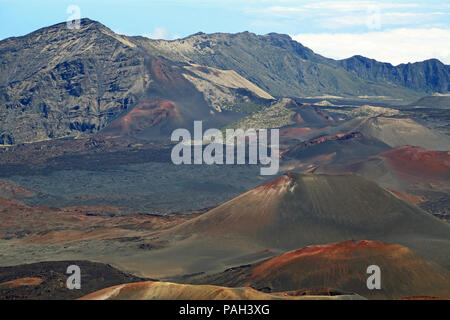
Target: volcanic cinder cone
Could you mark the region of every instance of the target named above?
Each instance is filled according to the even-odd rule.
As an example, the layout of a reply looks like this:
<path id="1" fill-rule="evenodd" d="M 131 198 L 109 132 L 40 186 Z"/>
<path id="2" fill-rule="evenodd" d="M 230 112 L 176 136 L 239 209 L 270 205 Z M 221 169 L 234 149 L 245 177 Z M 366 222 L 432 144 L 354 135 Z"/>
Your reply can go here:
<path id="1" fill-rule="evenodd" d="M 333 134 L 340 133 L 359 132 L 369 138 L 374 138 L 394 148 L 405 145 L 418 146 L 429 150 L 446 151 L 450 150 L 450 142 L 447 136 L 435 132 L 427 128 L 410 118 L 397 118 L 381 116 L 375 117 L 361 117 L 355 118 L 336 127 L 325 131 L 324 134 Z"/>
<path id="2" fill-rule="evenodd" d="M 315 169 L 314 173 L 324 173 L 335 174 L 349 172 L 363 176 L 371 180 L 376 182 L 383 187 L 393 191 L 414 203 L 419 203 L 426 200 L 431 192 L 435 192 L 439 195 L 450 192 L 450 154 L 446 152 L 431 151 L 419 147 L 407 146 L 402 146 L 365 159 L 357 162 L 343 165 L 325 165 Z"/>
<path id="3" fill-rule="evenodd" d="M 276 291 L 280 289 L 287 290 L 293 290 L 301 288 L 333 288 L 356 293 L 369 298 L 400 298 L 416 296 L 424 296 L 450 299 L 450 272 L 422 258 L 406 247 L 394 244 L 387 244 L 377 241 L 364 241 L 349 241 L 325 245 L 310 246 L 305 248 L 288 252 L 265 262 L 254 268 L 246 284 L 256 288 L 268 287 Z M 365 282 L 369 276 L 366 272 L 369 265 L 379 266 L 381 271 L 381 290 L 369 290 Z"/>
<path id="4" fill-rule="evenodd" d="M 81 298 L 81 300 L 303 300 L 307 299 L 324 300 L 359 300 L 363 299 L 360 295 L 316 296 L 292 296 L 284 292 L 268 294 L 247 287 L 237 288 L 230 288 L 218 286 L 204 285 L 190 285 L 178 284 L 167 282 L 155 282 L 149 281 L 147 282 L 142 282 L 126 284 L 107 288 L 93 293 Z"/>
<path id="5" fill-rule="evenodd" d="M 358 176 L 348 175 L 307 175 L 290 173 L 264 184 L 200 216 L 159 234 L 159 238 L 169 240 L 169 244 L 165 249 L 155 252 L 147 257 L 152 265 L 159 259 L 163 259 L 167 268 L 167 262 L 176 263 L 179 271 L 189 273 L 217 270 L 236 265 L 254 262 L 275 254 L 311 245 L 329 243 L 354 239 L 380 240 L 389 243 L 398 243 L 412 249 L 424 257 L 449 268 L 450 236 L 450 227 L 417 207 L 393 195 L 376 184 Z"/>

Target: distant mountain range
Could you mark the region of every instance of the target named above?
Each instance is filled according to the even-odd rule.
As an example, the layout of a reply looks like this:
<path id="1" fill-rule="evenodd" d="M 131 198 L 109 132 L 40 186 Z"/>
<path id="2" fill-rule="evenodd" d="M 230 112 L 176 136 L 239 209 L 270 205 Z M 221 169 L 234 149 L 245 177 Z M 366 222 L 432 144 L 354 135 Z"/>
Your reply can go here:
<path id="1" fill-rule="evenodd" d="M 415 90 L 419 92 L 439 92 L 441 93 L 450 91 L 450 66 L 444 64 L 440 61 L 436 59 L 432 59 L 421 62 L 402 64 L 395 66 L 389 63 L 384 63 L 371 59 L 366 58 L 358 55 L 350 58 L 338 61 L 338 64 L 350 72 L 367 81 L 382 82 L 389 84 L 397 85 Z"/>
<path id="2" fill-rule="evenodd" d="M 449 79 L 450 67 L 434 59 L 418 63 L 395 66 L 358 56 L 349 59 L 337 61 L 320 56 L 287 36 L 273 33 L 261 36 L 246 32 L 235 34 L 195 34 L 183 39 L 169 41 L 119 35 L 97 22 L 82 18 L 80 30 L 69 30 L 64 23 L 41 29 L 22 37 L 0 40 L 0 146 L 66 137 L 75 137 L 98 132 L 113 124 L 107 135 L 130 134 L 146 137 L 166 137 L 174 127 L 189 127 L 193 120 L 204 120 L 207 126 L 223 127 L 271 104 L 275 98 L 332 95 L 349 97 L 378 96 L 397 98 L 410 102 L 430 93 L 446 93 L 450 90 Z M 138 106 L 137 113 L 146 115 L 145 126 L 141 122 L 124 125 L 121 120 Z"/>
<path id="3" fill-rule="evenodd" d="M 297 96 L 331 94 L 350 96 L 371 95 L 400 96 L 404 97 L 412 93 L 406 89 L 411 89 L 418 92 L 448 92 L 450 88 L 450 67 L 435 59 L 411 64 L 403 64 L 395 67 L 388 63 L 383 63 L 360 56 L 356 56 L 343 60 L 337 60 L 329 59 L 315 53 L 310 49 L 293 40 L 287 35 L 272 33 L 261 36 L 246 32 L 235 34 L 225 34 L 221 33 L 211 34 L 199 33 L 180 40 L 169 41 L 161 40 L 151 40 L 141 37 L 136 37 L 132 39 L 155 53 L 176 61 L 192 62 L 224 69 L 232 69 L 275 96 Z"/>

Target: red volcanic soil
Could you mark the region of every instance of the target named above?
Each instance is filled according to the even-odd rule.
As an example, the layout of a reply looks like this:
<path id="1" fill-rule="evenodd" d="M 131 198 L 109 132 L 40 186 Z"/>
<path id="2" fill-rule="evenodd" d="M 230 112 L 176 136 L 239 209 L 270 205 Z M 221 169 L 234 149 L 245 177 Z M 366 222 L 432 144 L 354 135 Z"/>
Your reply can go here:
<path id="1" fill-rule="evenodd" d="M 283 154 L 288 153 L 294 153 L 301 150 L 321 144 L 325 142 L 330 141 L 348 140 L 361 137 L 361 134 L 357 132 L 351 132 L 353 133 L 345 134 L 338 134 L 330 136 L 324 136 L 306 141 L 298 144 L 286 150 L 284 150 Z"/>
<path id="2" fill-rule="evenodd" d="M 9 199 L 2 196 L 0 187 L 0 238 L 17 238 L 20 243 L 64 243 L 96 239 L 107 239 L 140 236 L 143 232 L 164 229 L 186 221 L 191 215 L 173 215 L 168 216 L 132 214 L 120 215 L 121 211 L 116 207 L 104 206 L 81 206 L 77 207 L 55 208 L 28 206 L 14 199 Z"/>
<path id="3" fill-rule="evenodd" d="M 26 278 L 21 278 L 6 282 L 0 283 L 0 289 L 4 289 L 6 288 L 10 289 L 19 287 L 24 286 L 33 286 L 41 284 L 43 280 L 39 278 L 25 277 Z"/>
<path id="4" fill-rule="evenodd" d="M 394 190 L 389 190 L 397 196 L 413 204 L 418 205 L 426 200 L 425 198 L 421 196 L 405 194 Z"/>
<path id="5" fill-rule="evenodd" d="M 152 57 L 150 65 L 150 72 L 156 79 L 160 84 L 172 86 L 181 85 L 185 85 L 185 80 L 179 72 L 175 72 L 167 63 L 163 58 L 157 57 Z"/>
<path id="6" fill-rule="evenodd" d="M 111 131 L 115 134 L 117 130 L 120 135 L 124 134 L 128 135 L 139 131 L 143 129 L 152 127 L 165 120 L 172 117 L 179 117 L 179 110 L 176 104 L 171 101 L 163 99 L 149 99 L 151 100 L 142 101 L 137 105 L 126 115 L 113 123 L 105 130 L 106 134 Z"/>
<path id="7" fill-rule="evenodd" d="M 450 178 L 450 153 L 446 152 L 429 151 L 419 147 L 404 146 L 383 153 L 377 156 L 377 157 L 385 159 L 392 168 L 404 178 L 410 180 L 412 177 L 429 179 L 446 180 Z"/>
<path id="8" fill-rule="evenodd" d="M 314 171 L 319 167 L 317 166 L 312 166 L 306 169 L 307 170 L 302 171 L 302 173 L 309 174 L 314 173 Z"/>
<path id="9" fill-rule="evenodd" d="M 362 135 L 359 133 L 352 133 L 348 134 L 338 134 L 331 136 L 325 136 L 308 141 L 303 144 L 306 146 L 313 146 L 327 141 L 340 140 L 346 140 L 351 139 L 356 137 L 360 137 Z"/>
<path id="10" fill-rule="evenodd" d="M 331 297 L 327 292 L 322 296 L 309 296 L 305 293 L 299 294 L 292 292 L 265 293 L 250 287 L 228 287 L 209 285 L 200 285 L 180 284 L 168 282 L 164 282 L 144 281 L 146 282 L 131 283 L 109 287 L 80 298 L 79 300 L 269 300 L 273 299 L 280 300 L 326 299 L 361 299 L 361 297 L 353 295 L 349 295 L 338 297 Z"/>
<path id="11" fill-rule="evenodd" d="M 412 231 L 418 237 L 442 237 L 447 240 L 448 226 L 435 219 L 415 206 L 411 206 L 367 179 L 354 175 L 330 175 L 289 173 L 261 185 L 197 217 L 168 230 L 161 232 L 161 238 L 170 239 L 177 237 L 184 240 L 195 241 L 205 238 L 219 246 L 258 246 L 266 248 L 288 250 L 314 243 L 326 243 L 350 239 L 365 238 L 396 242 L 400 240 L 403 245 L 410 242 Z M 423 236 L 417 234 L 427 234 Z"/>
<path id="12" fill-rule="evenodd" d="M 322 165 L 318 162 L 319 168 L 315 169 L 313 173 L 321 173 L 336 174 L 351 173 L 359 175 L 376 182 L 381 186 L 389 190 L 397 196 L 415 205 L 419 205 L 423 209 L 447 222 L 448 210 L 448 194 L 450 191 L 450 152 L 431 151 L 418 147 L 407 145 L 381 152 L 367 157 L 360 160 L 361 156 L 346 160 L 342 165 L 335 162 Z M 291 153 L 287 152 L 283 156 L 289 158 Z"/>
<path id="13" fill-rule="evenodd" d="M 305 122 L 301 115 L 297 113 L 295 116 L 295 119 L 296 123 L 301 124 Z"/>
<path id="14" fill-rule="evenodd" d="M 379 298 L 396 298 L 420 296 L 450 298 L 450 272 L 424 259 L 405 247 L 397 244 L 388 244 L 378 241 L 354 240 L 324 245 L 314 245 L 301 249 L 291 251 L 262 263 L 253 270 L 246 283 L 258 288 L 265 287 L 275 290 L 294 290 L 304 288 L 332 288 L 348 292 L 354 292 L 366 297 Z M 370 265 L 376 265 L 380 267 L 381 273 L 381 290 L 367 290 L 366 281 L 369 275 L 365 272 Z"/>
<path id="15" fill-rule="evenodd" d="M 326 258 L 330 260 L 344 259 L 354 251 L 368 248 L 383 252 L 389 252 L 389 247 L 392 245 L 385 244 L 379 241 L 354 240 L 353 240 L 327 245 L 313 245 L 300 249 L 291 251 L 281 255 L 266 262 L 254 269 L 251 277 L 254 278 L 263 277 L 271 274 L 274 269 L 278 269 L 304 258 L 318 256 L 321 258 Z"/>
<path id="16" fill-rule="evenodd" d="M 308 164 L 319 165 L 330 162 L 334 157 L 338 158 L 345 157 L 345 158 L 358 157 L 369 152 L 375 147 L 376 151 L 371 153 L 374 154 L 386 150 L 386 148 L 379 146 L 372 146 L 371 144 L 367 144 L 362 136 L 358 131 L 346 134 L 338 134 L 327 136 L 323 136 L 298 143 L 283 150 L 280 155 L 284 160 L 294 159 L 306 161 Z M 347 144 L 357 144 L 350 146 Z"/>
<path id="17" fill-rule="evenodd" d="M 2 180 L 0 180 L 0 195 L 4 196 L 5 198 L 12 199 L 20 197 L 31 197 L 35 194 L 23 187 L 14 184 L 8 181 Z"/>

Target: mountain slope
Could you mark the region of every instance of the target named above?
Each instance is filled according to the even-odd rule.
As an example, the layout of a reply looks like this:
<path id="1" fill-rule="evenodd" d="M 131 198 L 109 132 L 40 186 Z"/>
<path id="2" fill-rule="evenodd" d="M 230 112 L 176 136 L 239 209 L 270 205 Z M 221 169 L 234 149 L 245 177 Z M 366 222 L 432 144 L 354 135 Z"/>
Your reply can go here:
<path id="1" fill-rule="evenodd" d="M 336 127 L 324 131 L 323 134 L 330 135 L 341 133 L 359 132 L 369 138 L 377 139 L 393 148 L 405 145 L 418 146 L 430 150 L 445 151 L 450 150 L 450 140 L 444 135 L 435 132 L 427 128 L 410 118 L 398 118 L 381 116 L 375 117 L 360 117 L 352 119 Z"/>
<path id="2" fill-rule="evenodd" d="M 82 300 L 364 300 L 361 296 L 349 294 L 350 295 L 326 296 L 314 295 L 308 296 L 296 296 L 293 294 L 281 292 L 269 294 L 258 291 L 251 288 L 230 288 L 208 285 L 188 285 L 165 282 L 140 282 L 138 283 L 130 283 L 107 288 L 90 294 L 79 299 Z"/>
<path id="3" fill-rule="evenodd" d="M 402 64 L 395 66 L 389 63 L 384 63 L 357 55 L 350 58 L 338 61 L 339 65 L 363 79 L 370 81 L 380 81 L 394 84 L 420 91 L 427 92 L 438 92 L 442 93 L 450 91 L 450 76 L 449 67 L 436 59 L 432 59 L 421 62 Z"/>
<path id="4" fill-rule="evenodd" d="M 358 161 L 348 162 L 341 165 L 334 163 L 331 165 L 323 165 L 315 168 L 314 173 L 323 173 L 334 174 L 351 173 L 360 175 L 378 183 L 379 185 L 392 191 L 399 196 L 414 204 L 418 205 L 434 215 L 444 220 L 448 220 L 450 210 L 448 201 L 450 189 L 450 154 L 446 152 L 429 151 L 419 147 L 403 146 Z"/>
<path id="5" fill-rule="evenodd" d="M 335 61 L 321 56 L 285 35 L 273 33 L 261 36 L 246 32 L 234 34 L 218 33 L 212 34 L 199 33 L 182 39 L 170 41 L 160 40 L 152 40 L 142 37 L 132 37 L 133 41 L 156 55 L 161 55 L 175 61 L 194 63 L 226 70 L 230 69 L 234 70 L 242 76 L 251 81 L 274 96 L 298 96 L 331 94 L 359 96 L 368 94 L 382 96 L 400 96 L 405 97 L 409 95 L 415 96 L 414 91 L 398 86 L 387 86 L 381 83 L 368 82 L 345 70 Z"/>
<path id="6" fill-rule="evenodd" d="M 135 45 L 124 38 L 119 36 L 100 24 L 90 20 L 83 19 L 79 30 L 69 30 L 64 23 L 41 29 L 23 37 L 9 38 L 0 42 L 0 106 L 0 144 L 10 144 L 50 139 L 57 137 L 72 136 L 85 132 L 96 132 L 106 125 L 115 116 L 128 108 L 136 101 L 149 79 L 145 77 L 143 57 L 139 55 Z"/>
<path id="7" fill-rule="evenodd" d="M 206 283 L 229 286 L 248 286 L 269 292 L 296 290 L 302 289 L 312 291 L 324 288 L 333 288 L 342 292 L 354 292 L 367 298 L 384 299 L 391 299 L 418 296 L 449 298 L 450 272 L 424 259 L 406 247 L 394 244 L 388 244 L 377 241 L 367 241 L 351 240 L 324 245 L 313 245 L 300 249 L 287 252 L 281 255 L 257 264 L 233 268 L 221 273 L 211 275 L 195 277 L 188 282 L 199 284 Z M 369 290 L 366 285 L 366 281 L 369 276 L 366 272 L 368 265 L 376 265 L 380 267 L 381 277 L 381 290 Z"/>
<path id="8" fill-rule="evenodd" d="M 375 237 L 389 234 L 396 229 L 397 235 L 407 230 L 409 232 L 436 231 L 431 225 L 442 231 L 447 230 L 447 226 L 415 207 L 398 200 L 375 184 L 357 176 L 302 175 L 290 173 L 262 185 L 198 217 L 171 229 L 167 233 L 190 236 L 194 234 L 209 235 L 214 237 L 234 235 L 264 244 L 266 246 L 284 248 L 298 246 L 299 242 L 321 243 L 331 235 L 359 238 L 363 235 Z M 403 225 L 402 220 L 410 225 Z"/>
<path id="9" fill-rule="evenodd" d="M 434 108 L 439 108 L 446 109 L 450 108 L 450 96 L 446 96 L 435 95 L 431 96 L 427 96 L 420 99 L 412 103 L 411 106 L 425 107 Z"/>
<path id="10" fill-rule="evenodd" d="M 450 154 L 446 152 L 429 151 L 419 147 L 402 146 L 365 159 L 363 161 L 345 165 L 339 169 L 334 170 L 334 173 L 339 172 L 353 172 L 365 176 L 371 180 L 379 182 L 386 188 L 395 188 L 400 187 L 399 191 L 404 191 L 404 187 L 410 187 L 419 188 L 420 186 L 431 185 L 428 188 L 450 190 L 450 186 L 448 182 L 450 181 Z M 396 176 L 397 183 L 393 182 L 392 179 L 386 179 L 390 175 Z M 316 172 L 332 172 L 331 166 L 329 170 L 319 170 Z M 404 182 L 399 184 L 399 180 Z"/>
<path id="11" fill-rule="evenodd" d="M 275 101 L 267 107 L 264 108 L 234 122 L 227 125 L 226 128 L 255 129 L 278 128 L 289 126 L 290 127 L 285 129 L 295 130 L 296 127 L 314 126 L 324 126 L 336 122 L 327 112 L 306 104 L 300 104 L 289 98 L 283 98 Z"/>
<path id="12" fill-rule="evenodd" d="M 177 273 L 192 273 L 219 270 L 234 266 L 251 263 L 278 253 L 314 244 L 321 244 L 352 239 L 376 240 L 404 245 L 414 250 L 426 258 L 449 268 L 447 253 L 450 248 L 450 227 L 422 210 L 398 198 L 374 183 L 357 176 L 347 175 L 332 176 L 324 175 L 305 175 L 289 173 L 245 193 L 198 217 L 162 232 L 149 243 L 165 243 L 165 248 L 149 254 L 144 274 L 154 277 L 153 273 L 167 275 L 173 272 L 173 264 L 177 265 Z"/>
<path id="13" fill-rule="evenodd" d="M 365 137 L 360 132 L 354 132 L 347 134 L 339 134 L 332 136 L 323 136 L 319 138 L 313 139 L 294 145 L 283 152 L 282 159 L 294 159 L 299 160 L 303 163 L 314 165 L 322 164 L 331 162 L 333 164 L 345 162 L 351 159 L 363 158 L 380 153 L 384 151 L 389 150 L 389 146 L 379 140 Z"/>
<path id="14" fill-rule="evenodd" d="M 0 143 L 5 145 L 67 137 L 76 137 L 96 133 L 115 122 L 106 135 L 139 135 L 152 138 L 167 138 L 174 128 L 192 126 L 193 120 L 205 120 L 205 126 L 220 127 L 240 117 L 239 113 L 247 114 L 246 105 L 260 108 L 274 99 L 255 85 L 232 71 L 226 71 L 173 62 L 162 57 L 156 57 L 127 38 L 116 34 L 98 22 L 82 18 L 80 30 L 71 30 L 63 23 L 39 30 L 22 37 L 5 39 L 0 43 Z M 137 123 L 128 123 L 136 119 L 135 114 L 146 115 Z M 206 92 L 212 92 L 209 97 Z"/>

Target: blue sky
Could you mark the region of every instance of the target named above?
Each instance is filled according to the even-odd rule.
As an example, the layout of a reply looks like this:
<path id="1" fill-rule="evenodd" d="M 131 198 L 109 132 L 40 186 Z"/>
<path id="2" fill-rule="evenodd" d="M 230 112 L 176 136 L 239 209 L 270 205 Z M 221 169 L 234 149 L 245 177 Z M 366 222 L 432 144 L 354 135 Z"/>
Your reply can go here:
<path id="1" fill-rule="evenodd" d="M 403 62 L 413 62 L 435 57 L 450 65 L 450 1 L 388 1 L 320 0 L 316 1 L 284 0 L 253 0 L 247 1 L 225 0 L 129 0 L 125 1 L 111 0 L 90 1 L 84 0 L 0 0 L 0 39 L 23 35 L 42 27 L 65 21 L 71 15 L 66 12 L 69 5 L 77 5 L 80 9 L 82 17 L 88 17 L 101 22 L 116 32 L 129 35 L 144 35 L 149 37 L 170 39 L 186 36 L 200 31 L 207 32 L 232 32 L 249 31 L 259 34 L 271 32 L 285 33 L 319 53 L 332 58 L 344 58 L 357 53 L 395 64 Z"/>

